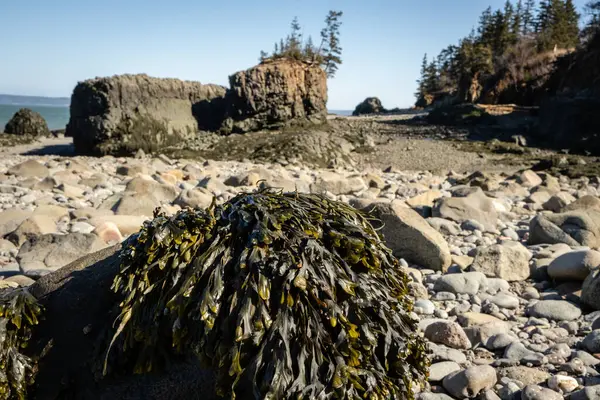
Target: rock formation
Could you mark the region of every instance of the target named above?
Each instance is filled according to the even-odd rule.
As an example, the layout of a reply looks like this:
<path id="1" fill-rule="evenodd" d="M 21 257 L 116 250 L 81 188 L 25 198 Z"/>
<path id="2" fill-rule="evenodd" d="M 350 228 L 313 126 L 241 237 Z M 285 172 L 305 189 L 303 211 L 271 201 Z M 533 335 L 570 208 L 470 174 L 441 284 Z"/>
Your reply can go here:
<path id="1" fill-rule="evenodd" d="M 272 128 L 305 122 L 321 123 L 326 120 L 327 111 L 326 107 L 327 97 L 327 79 L 325 71 L 318 66 L 292 60 L 276 60 L 262 63 L 247 70 L 238 72 L 230 76 L 230 89 L 226 95 L 227 109 L 227 117 L 222 126 L 224 133 L 242 133 L 267 128 Z"/>
<path id="2" fill-rule="evenodd" d="M 353 116 L 357 116 L 365 114 L 374 114 L 383 113 L 387 110 L 383 107 L 379 98 L 375 97 L 369 97 L 359 104 L 356 107 L 352 114 Z"/>
<path id="3" fill-rule="evenodd" d="M 70 115 L 66 135 L 73 137 L 76 151 L 81 154 L 127 154 L 141 149 L 147 152 L 151 152 L 165 145 L 175 143 L 196 133 L 200 126 L 212 126 L 215 122 L 210 118 L 222 119 L 223 111 L 217 109 L 223 105 L 217 100 L 225 96 L 225 88 L 217 85 L 204 85 L 196 82 L 156 78 L 141 74 L 115 76 L 107 78 L 96 78 L 81 82 L 74 89 L 71 100 Z"/>
<path id="4" fill-rule="evenodd" d="M 559 148 L 567 148 L 580 152 L 590 152 L 595 155 L 600 154 L 598 134 L 600 130 L 600 120 L 598 113 L 600 102 L 600 32 L 599 32 L 577 51 L 567 54 L 557 60 L 555 69 L 543 88 L 551 97 L 544 100 L 540 106 L 538 137 L 554 147 Z"/>
<path id="5" fill-rule="evenodd" d="M 50 131 L 45 120 L 39 113 L 26 108 L 22 108 L 14 114 L 12 118 L 9 120 L 4 129 L 4 133 L 19 135 L 44 136 L 50 136 Z"/>

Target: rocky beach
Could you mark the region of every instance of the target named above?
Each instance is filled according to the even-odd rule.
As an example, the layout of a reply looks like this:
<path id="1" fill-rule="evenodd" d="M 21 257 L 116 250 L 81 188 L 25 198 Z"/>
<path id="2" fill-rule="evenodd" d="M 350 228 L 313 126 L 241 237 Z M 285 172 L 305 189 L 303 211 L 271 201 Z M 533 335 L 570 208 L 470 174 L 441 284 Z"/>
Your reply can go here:
<path id="1" fill-rule="evenodd" d="M 589 3 L 596 16 L 581 33 L 579 17 L 572 0 L 543 2 L 536 13 L 534 0 L 482 12 L 478 31 L 443 50 L 432 62 L 425 54 L 413 109 L 385 108 L 378 97 L 367 97 L 347 116 L 328 112 L 329 83 L 342 63 L 339 37 L 342 11 L 328 11 L 319 45 L 303 35 L 297 17 L 292 21 L 290 34 L 275 45 L 272 54 L 261 50 L 258 65 L 228 75 L 228 86 L 143 74 L 124 74 L 86 79 L 75 84 L 69 100 L 68 123 L 58 129 L 33 108 L 18 108 L 0 132 L 0 400 L 359 399 L 388 400 L 600 400 L 600 169 L 598 123 L 600 36 L 600 2 Z"/>
<path id="2" fill-rule="evenodd" d="M 69 138 L 46 139 L 33 144 L 2 148 L 0 184 L 1 286 L 6 287 L 27 286 L 81 257 L 119 243 L 139 229 L 157 207 L 170 215 L 185 207 L 208 207 L 214 199 L 221 204 L 240 192 L 265 187 L 308 193 L 320 193 L 368 212 L 383 222 L 380 233 L 411 277 L 410 288 L 422 335 L 430 341 L 432 360 L 427 389 L 417 397 L 424 400 L 473 398 L 490 399 L 594 399 L 600 396 L 598 372 L 599 306 L 597 268 L 600 263 L 600 209 L 598 178 L 574 178 L 529 170 L 526 159 L 505 165 L 498 156 L 459 151 L 453 142 L 398 133 L 388 136 L 364 134 L 360 146 L 332 133 L 328 139 L 348 143 L 328 169 L 303 163 L 299 153 L 296 160 L 253 160 L 254 152 L 237 161 L 143 155 L 132 157 L 94 157 L 45 154 L 61 148 L 73 151 Z M 371 127 L 391 117 L 343 117 L 329 121 L 335 133 L 350 126 Z M 320 133 L 308 133 L 299 143 L 314 143 L 311 138 Z M 387 149 L 400 149 L 384 159 Z"/>

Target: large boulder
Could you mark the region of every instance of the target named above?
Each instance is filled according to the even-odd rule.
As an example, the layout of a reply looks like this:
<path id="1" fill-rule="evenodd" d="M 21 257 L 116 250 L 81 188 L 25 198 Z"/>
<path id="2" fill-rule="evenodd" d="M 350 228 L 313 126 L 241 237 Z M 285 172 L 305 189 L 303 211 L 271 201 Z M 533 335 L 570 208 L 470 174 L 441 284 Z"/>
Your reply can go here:
<path id="1" fill-rule="evenodd" d="M 8 122 L 4 128 L 4 132 L 9 134 L 39 136 L 50 136 L 51 133 L 44 118 L 38 113 L 27 108 L 19 109 Z"/>
<path id="2" fill-rule="evenodd" d="M 237 72 L 229 77 L 230 87 L 226 97 L 227 109 L 227 117 L 223 123 L 222 128 L 224 133 L 234 132 L 241 133 L 258 130 L 265 128 L 274 128 L 288 125 L 308 122 L 315 123 L 322 123 L 326 121 L 327 113 L 326 105 L 327 99 L 327 79 L 325 71 L 318 66 L 294 60 L 282 59 L 262 63 L 248 70 Z"/>
<path id="3" fill-rule="evenodd" d="M 486 231 L 496 231 L 498 216 L 493 200 L 485 195 L 481 189 L 477 188 L 467 188 L 453 192 L 453 197 L 445 197 L 438 200 L 433 209 L 433 216 L 448 219 L 460 223 L 472 220 L 477 221 L 483 225 Z"/>
<path id="4" fill-rule="evenodd" d="M 357 105 L 355 109 L 352 114 L 353 116 L 357 116 L 365 114 L 374 114 L 383 113 L 387 110 L 383 107 L 379 98 L 375 97 L 367 97 L 364 101 Z"/>
<path id="5" fill-rule="evenodd" d="M 595 248 L 600 247 L 600 210 L 592 209 L 571 211 L 557 214 L 540 214 L 533 218 L 530 223 L 530 229 L 529 244 L 546 244 L 565 243 L 571 246 L 577 246 L 581 245 Z"/>
<path id="6" fill-rule="evenodd" d="M 490 246 L 477 248 L 474 260 L 470 267 L 471 271 L 478 271 L 483 273 L 488 277 L 494 277 L 503 279 L 509 281 L 522 281 L 528 278 L 530 274 L 529 260 L 533 257 L 526 247 L 517 242 L 510 241 L 503 244 L 495 244 Z"/>
<path id="7" fill-rule="evenodd" d="M 428 224 L 426 220 L 413 210 L 394 203 L 376 203 L 368 206 L 363 210 L 376 218 L 372 223 L 374 227 L 379 228 L 387 246 L 391 248 L 397 257 L 403 257 L 424 267 L 439 271 L 446 271 L 451 264 L 451 257 L 447 242 L 442 235 Z"/>
<path id="8" fill-rule="evenodd" d="M 118 298 L 110 288 L 119 269 L 119 246 L 113 246 L 79 259 L 53 273 L 44 276 L 29 288 L 44 308 L 44 317 L 35 331 L 28 352 L 32 355 L 38 355 L 45 351 L 38 364 L 39 371 L 28 398 L 39 400 L 48 400 L 69 398 L 87 400 L 121 399 L 136 400 L 148 399 L 155 400 L 165 399 L 182 400 L 192 398 L 201 391 L 204 400 L 213 400 L 217 398 L 214 392 L 214 375 L 200 367 L 197 361 L 183 360 L 172 365 L 165 372 L 104 379 L 98 382 L 89 361 L 103 356 L 98 349 L 98 344 L 105 327 L 113 323 L 111 310 Z"/>
<path id="9" fill-rule="evenodd" d="M 204 125 L 216 125 L 212 119 L 223 120 L 223 104 L 218 101 L 224 97 L 226 89 L 220 86 L 176 79 L 155 78 L 142 74 L 90 79 L 77 84 L 71 97 L 70 118 L 65 135 L 73 137 L 75 148 L 79 154 L 101 155 L 108 154 L 129 154 L 141 149 L 147 152 L 155 152 L 163 146 L 177 143 L 192 136 Z"/>

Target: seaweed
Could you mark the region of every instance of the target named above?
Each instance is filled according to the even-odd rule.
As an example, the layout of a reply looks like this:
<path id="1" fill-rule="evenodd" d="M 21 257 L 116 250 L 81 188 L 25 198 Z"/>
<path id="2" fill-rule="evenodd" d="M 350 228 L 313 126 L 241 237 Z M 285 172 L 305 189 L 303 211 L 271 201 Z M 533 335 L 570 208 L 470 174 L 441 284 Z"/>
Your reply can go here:
<path id="1" fill-rule="evenodd" d="M 222 396 L 256 399 L 327 398 L 413 399 L 413 382 L 421 384 L 426 380 L 429 357 L 424 341 L 417 333 L 416 321 L 411 317 L 412 303 L 407 294 L 408 277 L 363 214 L 346 204 L 329 200 L 323 196 L 262 190 L 251 193 L 242 193 L 220 206 L 214 204 L 205 210 L 185 209 L 170 218 L 156 211 L 153 220 L 146 222 L 141 231 L 124 242 L 121 252 L 121 267 L 112 287 L 121 300 L 103 366 L 104 374 L 123 372 L 145 373 L 163 368 L 174 357 L 185 355 L 196 357 L 217 373 L 216 393 Z"/>
<path id="2" fill-rule="evenodd" d="M 21 400 L 26 399 L 27 389 L 33 382 L 37 368 L 35 361 L 20 352 L 26 348 L 32 334 L 33 327 L 38 324 L 38 320 L 43 310 L 33 295 L 23 288 L 0 290 L 0 399 L 17 399 Z"/>

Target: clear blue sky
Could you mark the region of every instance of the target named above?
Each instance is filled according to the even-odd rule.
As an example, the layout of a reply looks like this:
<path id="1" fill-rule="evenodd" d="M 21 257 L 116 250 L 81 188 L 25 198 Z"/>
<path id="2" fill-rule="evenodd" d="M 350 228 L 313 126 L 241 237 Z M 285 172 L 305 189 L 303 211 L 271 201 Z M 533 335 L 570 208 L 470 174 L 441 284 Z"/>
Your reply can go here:
<path id="1" fill-rule="evenodd" d="M 20 0 L 0 0 L 0 93 L 48 96 L 69 96 L 77 81 L 94 77 L 125 73 L 146 73 L 153 76 L 178 78 L 227 85 L 229 74 L 255 65 L 261 49 L 271 51 L 274 42 L 288 33 L 290 22 L 294 16 L 298 17 L 305 33 L 317 38 L 328 9 L 344 11 L 341 39 L 343 64 L 334 79 L 329 81 L 329 109 L 351 109 L 367 96 L 379 96 L 386 107 L 405 107 L 412 104 L 421 60 L 424 53 L 437 54 L 442 48 L 466 35 L 476 23 L 481 11 L 489 5 L 495 8 L 502 7 L 503 0 L 258 0 Z M 576 0 L 577 7 L 582 7 L 587 0 Z"/>

